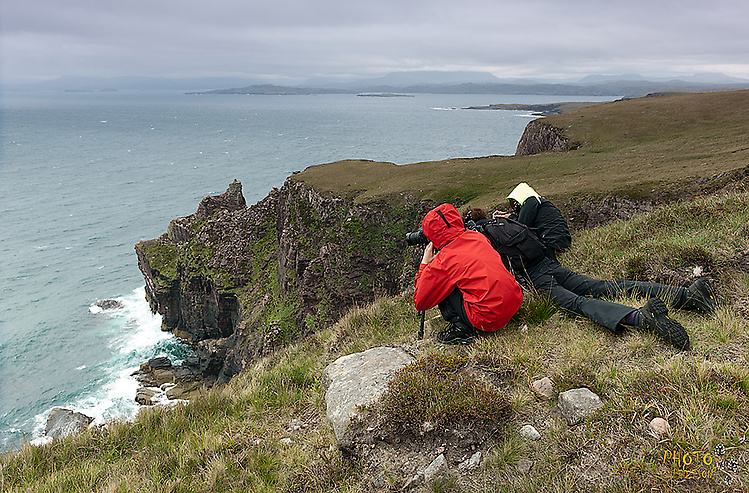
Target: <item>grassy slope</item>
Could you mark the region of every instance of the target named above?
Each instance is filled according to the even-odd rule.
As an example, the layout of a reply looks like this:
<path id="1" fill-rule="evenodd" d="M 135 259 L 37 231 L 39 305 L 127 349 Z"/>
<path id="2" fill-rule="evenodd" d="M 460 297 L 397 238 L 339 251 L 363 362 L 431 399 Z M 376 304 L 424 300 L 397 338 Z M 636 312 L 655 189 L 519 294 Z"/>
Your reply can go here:
<path id="1" fill-rule="evenodd" d="M 717 280 L 721 307 L 715 316 L 705 317 L 678 311 L 673 314 L 689 331 L 693 350 L 679 353 L 650 335 L 635 333 L 615 337 L 587 320 L 548 313 L 543 302 L 529 296 L 518 315 L 504 331 L 468 347 L 441 347 L 428 340 L 414 345 L 418 321 L 409 297 L 388 298 L 351 312 L 332 328 L 259 362 L 253 370 L 235 378 L 229 386 L 174 410 L 146 409 L 134 423 L 117 423 L 41 447 L 28 447 L 0 459 L 0 491 L 363 491 L 370 483 L 357 466 L 342 459 L 325 416 L 324 395 L 318 380 L 322 370 L 334 358 L 380 344 L 403 345 L 421 355 L 455 355 L 473 359 L 499 358 L 513 370 L 509 387 L 502 389 L 514 409 L 505 434 L 485 451 L 486 462 L 480 471 L 435 485 L 434 491 L 556 491 L 735 491 L 749 483 L 747 437 L 749 433 L 749 338 L 746 318 L 749 314 L 749 195 L 745 190 L 670 206 L 645 216 L 580 233 L 562 262 L 581 272 L 611 278 L 634 274 L 646 277 L 674 271 L 689 272 L 698 264 Z M 557 393 L 583 384 L 600 393 L 606 405 L 600 414 L 571 429 L 553 416 L 554 402 L 536 399 L 528 384 L 542 375 L 552 378 Z M 710 479 L 683 479 L 663 473 L 663 456 L 676 450 L 678 456 L 706 450 L 717 466 Z M 732 140 L 723 140 L 734 123 L 722 123 L 722 132 L 682 130 L 686 135 L 711 134 L 726 147 L 711 146 L 711 173 L 745 164 L 731 159 L 747 137 L 734 132 Z M 359 197 L 367 199 L 396 186 L 386 182 L 380 190 L 368 184 L 378 177 L 403 173 L 391 165 L 366 164 L 364 173 L 347 176 L 369 192 Z M 617 140 L 612 138 L 603 157 L 610 164 L 645 145 L 661 148 L 677 138 L 667 139 L 664 133 L 660 142 L 640 143 L 616 153 Z M 444 193 L 436 178 L 416 180 L 415 168 L 438 169 L 437 162 L 404 168 L 425 194 Z M 658 439 L 648 434 L 647 423 L 655 415 L 668 419 L 674 435 Z M 465 161 L 469 163 L 538 163 L 570 157 L 549 155 L 531 159 L 493 158 Z M 524 423 L 533 423 L 543 435 L 537 443 L 521 440 L 516 431 Z M 305 171 L 304 177 L 313 180 L 318 172 L 355 166 L 352 162 Z M 473 201 L 501 201 L 500 193 L 476 191 Z M 297 417 L 305 423 L 299 431 L 289 431 L 289 422 Z M 640 307 L 643 299 L 622 299 L 624 303 Z M 459 173 L 460 168 L 444 163 L 445 172 Z M 282 437 L 292 437 L 291 446 L 278 442 Z M 506 177 L 505 190 L 518 178 Z M 609 177 L 598 177 L 600 182 L 615 185 Z M 572 155 L 596 154 L 586 148 Z M 400 471 L 388 471 L 395 482 Z"/>
<path id="2" fill-rule="evenodd" d="M 348 161 L 310 167 L 293 178 L 313 184 L 318 189 L 348 196 L 364 202 L 396 197 L 402 191 L 409 190 L 417 197 L 431 198 L 439 201 L 468 202 L 482 206 L 494 206 L 504 202 L 504 197 L 520 181 L 529 182 L 546 196 L 559 200 L 575 195 L 605 196 L 613 193 L 639 196 L 648 195 L 653 188 L 681 188 L 697 179 L 746 166 L 749 160 L 749 90 L 729 93 L 675 95 L 614 102 L 546 118 L 549 123 L 564 129 L 569 140 L 582 143 L 580 150 L 563 153 L 545 153 L 540 155 L 462 159 L 397 166 L 387 163 Z"/>

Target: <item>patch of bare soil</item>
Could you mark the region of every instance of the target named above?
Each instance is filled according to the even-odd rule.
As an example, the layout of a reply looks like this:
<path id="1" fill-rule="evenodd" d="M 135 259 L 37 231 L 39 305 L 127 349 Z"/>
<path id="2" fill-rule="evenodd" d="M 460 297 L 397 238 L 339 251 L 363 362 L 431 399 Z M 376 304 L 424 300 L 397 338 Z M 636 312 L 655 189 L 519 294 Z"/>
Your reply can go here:
<path id="1" fill-rule="evenodd" d="M 439 455 L 443 454 L 450 470 L 456 472 L 460 464 L 466 462 L 477 452 L 481 452 L 483 458 L 502 434 L 505 425 L 497 422 L 475 422 L 465 421 L 439 427 L 426 422 L 422 427 L 422 431 L 417 434 L 405 431 L 392 424 L 381 411 L 372 410 L 361 419 L 353 423 L 339 444 L 342 451 L 349 459 L 356 460 L 363 468 L 364 474 L 372 479 L 372 486 L 376 489 L 400 490 L 407 486 L 418 473 L 425 470 Z"/>

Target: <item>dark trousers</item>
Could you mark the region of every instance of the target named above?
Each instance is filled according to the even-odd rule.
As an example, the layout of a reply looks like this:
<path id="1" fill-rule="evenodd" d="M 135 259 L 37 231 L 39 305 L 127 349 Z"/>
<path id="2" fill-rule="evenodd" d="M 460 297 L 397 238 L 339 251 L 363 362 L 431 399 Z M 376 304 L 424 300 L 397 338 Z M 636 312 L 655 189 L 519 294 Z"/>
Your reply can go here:
<path id="1" fill-rule="evenodd" d="M 465 308 L 462 292 L 458 288 L 454 289 L 450 295 L 438 304 L 439 309 L 442 316 L 446 321 L 453 323 L 458 321 L 464 323 L 469 327 L 473 327 L 468 318 Z"/>
<path id="2" fill-rule="evenodd" d="M 632 312 L 634 308 L 595 298 L 602 297 L 609 297 L 624 294 L 638 294 L 650 297 L 657 297 L 678 308 L 686 301 L 686 288 L 647 282 L 633 281 L 608 281 L 593 279 L 573 272 L 552 259 L 546 258 L 528 270 L 528 275 L 534 287 L 542 294 L 550 297 L 552 301 L 566 311 L 586 317 L 615 332 L 621 330 L 620 322 L 627 315 Z"/>

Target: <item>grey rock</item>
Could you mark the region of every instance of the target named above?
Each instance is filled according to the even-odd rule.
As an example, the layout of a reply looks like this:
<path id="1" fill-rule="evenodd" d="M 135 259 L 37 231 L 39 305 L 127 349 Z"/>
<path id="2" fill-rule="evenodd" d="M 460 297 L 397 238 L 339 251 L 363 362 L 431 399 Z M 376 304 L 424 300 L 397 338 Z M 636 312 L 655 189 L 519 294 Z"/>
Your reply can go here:
<path id="1" fill-rule="evenodd" d="M 480 451 L 475 453 L 469 458 L 462 462 L 458 466 L 458 470 L 461 472 L 466 472 L 477 468 L 480 466 L 481 460 L 482 455 Z"/>
<path id="2" fill-rule="evenodd" d="M 322 374 L 322 384 L 326 391 L 325 397 L 327 409 L 327 417 L 333 428 L 337 439 L 341 440 L 349 425 L 352 417 L 356 416 L 356 410 L 358 406 L 367 406 L 379 399 L 386 389 L 388 383 L 395 371 L 400 369 L 414 361 L 413 357 L 401 350 L 387 347 L 376 347 L 362 352 L 341 357 L 329 365 Z"/>
<path id="3" fill-rule="evenodd" d="M 433 481 L 439 476 L 445 474 L 447 471 L 447 464 L 445 459 L 444 454 L 440 454 L 423 472 L 424 481 L 428 483 Z"/>
<path id="4" fill-rule="evenodd" d="M 122 308 L 123 304 L 117 300 L 109 299 L 107 300 L 101 300 L 96 302 L 96 305 L 103 310 L 116 309 Z"/>
<path id="5" fill-rule="evenodd" d="M 138 404 L 146 406 L 151 406 L 156 403 L 152 400 L 159 392 L 153 388 L 145 387 L 141 387 L 137 390 L 135 399 Z"/>
<path id="6" fill-rule="evenodd" d="M 537 440 L 541 438 L 540 433 L 531 425 L 524 425 L 520 430 L 520 435 L 525 438 L 531 440 Z"/>
<path id="7" fill-rule="evenodd" d="M 407 491 L 416 487 L 420 485 L 422 481 L 422 477 L 421 474 L 415 474 L 406 484 L 403 488 L 404 491 Z"/>
<path id="8" fill-rule="evenodd" d="M 516 469 L 519 473 L 524 474 L 528 474 L 534 464 L 534 461 L 528 460 L 520 460 L 516 465 Z"/>
<path id="9" fill-rule="evenodd" d="M 172 364 L 169 358 L 165 357 L 157 357 L 149 360 L 145 363 L 141 364 L 141 370 L 147 371 L 150 370 L 163 369 L 167 369 L 172 368 Z"/>
<path id="10" fill-rule="evenodd" d="M 289 437 L 285 438 L 282 438 L 279 442 L 282 444 L 286 445 L 290 445 L 293 443 L 291 438 L 287 438 Z"/>
<path id="11" fill-rule="evenodd" d="M 580 388 L 566 391 L 559 394 L 558 402 L 558 406 L 570 426 L 578 423 L 604 405 L 599 396 L 594 393 L 587 388 Z"/>
<path id="12" fill-rule="evenodd" d="M 306 426 L 304 422 L 297 418 L 293 418 L 290 423 L 288 430 L 291 431 L 298 431 L 302 428 Z"/>
<path id="13" fill-rule="evenodd" d="M 553 397 L 553 386 L 552 381 L 547 377 L 541 378 L 543 379 L 536 380 L 531 384 L 536 393 L 543 397 L 549 399 Z"/>
<path id="14" fill-rule="evenodd" d="M 174 399 L 189 400 L 199 396 L 202 392 L 204 387 L 202 382 L 196 381 L 194 382 L 182 382 L 167 390 L 166 395 L 168 399 Z"/>
<path id="15" fill-rule="evenodd" d="M 45 435 L 55 438 L 62 438 L 71 434 L 85 430 L 92 422 L 93 418 L 74 411 L 62 408 L 53 408 L 48 417 L 45 429 Z"/>

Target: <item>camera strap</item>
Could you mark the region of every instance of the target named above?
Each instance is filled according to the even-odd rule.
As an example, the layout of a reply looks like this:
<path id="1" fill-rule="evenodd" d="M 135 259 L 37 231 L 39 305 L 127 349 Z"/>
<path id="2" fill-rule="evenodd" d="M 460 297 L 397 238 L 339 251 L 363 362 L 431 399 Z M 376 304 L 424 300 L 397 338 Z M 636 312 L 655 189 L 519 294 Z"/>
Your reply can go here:
<path id="1" fill-rule="evenodd" d="M 421 311 L 420 313 L 421 317 L 420 322 L 420 327 L 418 332 L 417 337 L 418 340 L 422 340 L 424 335 L 425 317 L 425 311 Z"/>

